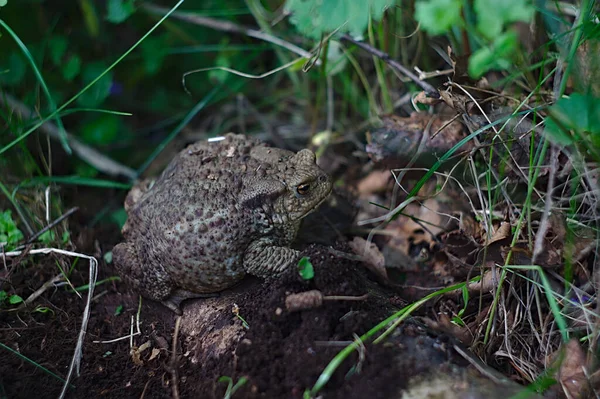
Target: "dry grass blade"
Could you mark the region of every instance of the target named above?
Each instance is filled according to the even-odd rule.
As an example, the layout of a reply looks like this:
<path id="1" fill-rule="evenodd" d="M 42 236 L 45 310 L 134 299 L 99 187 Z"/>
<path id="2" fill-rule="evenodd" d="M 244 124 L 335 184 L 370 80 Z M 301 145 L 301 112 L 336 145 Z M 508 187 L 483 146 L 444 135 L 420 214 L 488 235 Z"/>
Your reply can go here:
<path id="1" fill-rule="evenodd" d="M 82 356 L 83 344 L 87 329 L 91 309 L 91 303 L 93 296 L 94 289 L 97 278 L 97 270 L 98 262 L 94 257 L 87 255 L 55 248 L 42 248 L 32 250 L 27 253 L 31 255 L 40 254 L 47 254 L 54 253 L 74 257 L 81 257 L 89 260 L 89 286 L 87 298 L 77 342 L 64 385 L 60 395 L 61 399 L 65 397 L 71 379 L 75 370 L 78 376 L 79 374 Z M 3 257 L 19 256 L 24 252 L 20 251 L 13 251 L 2 254 Z"/>

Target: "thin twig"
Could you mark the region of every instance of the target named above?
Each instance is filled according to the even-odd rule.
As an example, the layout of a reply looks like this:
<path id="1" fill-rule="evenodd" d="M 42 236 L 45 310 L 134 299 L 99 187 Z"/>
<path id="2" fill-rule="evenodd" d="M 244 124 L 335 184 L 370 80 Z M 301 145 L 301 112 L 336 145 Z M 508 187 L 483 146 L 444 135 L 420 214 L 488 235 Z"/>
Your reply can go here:
<path id="1" fill-rule="evenodd" d="M 439 92 L 432 86 L 428 83 L 422 80 L 396 60 L 392 59 L 390 55 L 366 43 L 358 41 L 347 34 L 340 34 L 340 40 L 354 44 L 363 50 L 379 58 L 391 67 L 405 76 L 409 78 L 425 91 L 426 95 L 432 98 L 440 98 Z"/>
<path id="2" fill-rule="evenodd" d="M 178 375 L 177 368 L 178 364 L 177 359 L 177 348 L 178 338 L 181 322 L 182 317 L 178 316 L 176 320 L 174 334 L 173 332 L 172 349 L 171 358 L 169 362 L 169 370 L 171 377 L 172 395 L 174 399 L 178 399 L 180 398 L 178 386 Z"/>
<path id="3" fill-rule="evenodd" d="M 79 376 L 82 354 L 83 344 L 87 329 L 87 325 L 89 320 L 92 297 L 97 278 L 97 270 L 98 262 L 94 257 L 78 253 L 55 248 L 42 248 L 29 251 L 29 255 L 56 253 L 73 257 L 81 257 L 89 260 L 89 286 L 86 304 L 83 314 L 78 338 L 66 378 L 59 398 L 64 398 L 66 394 L 69 384 L 74 372 Z M 2 257 L 21 256 L 23 251 L 13 251 L 2 254 Z"/>
<path id="4" fill-rule="evenodd" d="M 39 288 L 25 299 L 21 305 L 13 310 L 17 311 L 21 311 L 26 308 L 31 304 L 39 297 L 49 288 L 55 286 L 55 284 L 64 278 L 63 274 L 59 274 L 54 277 L 46 282 Z"/>
<path id="5" fill-rule="evenodd" d="M 548 177 L 548 186 L 547 190 L 544 210 L 536 236 L 531 263 L 536 264 L 537 257 L 541 254 L 544 248 L 544 242 L 547 231 L 549 227 L 549 218 L 551 213 L 553 202 L 553 194 L 556 174 L 558 167 L 558 149 L 556 145 L 552 145 L 550 159 L 550 169 Z"/>
<path id="6" fill-rule="evenodd" d="M 232 33 L 240 34 L 255 38 L 284 48 L 307 59 L 310 59 L 314 56 L 309 52 L 295 45 L 274 36 L 265 33 L 258 30 L 242 26 L 229 21 L 220 20 L 184 12 L 177 11 L 171 14 L 171 17 L 197 25 L 204 26 L 216 30 Z M 142 4 L 141 8 L 152 14 L 164 16 L 170 9 L 150 4 Z"/>
<path id="7" fill-rule="evenodd" d="M 78 207 L 73 207 L 49 224 L 39 231 L 33 235 L 27 240 L 26 245 L 32 243 L 37 240 L 40 236 L 57 225 L 79 209 Z"/>
<path id="8" fill-rule="evenodd" d="M 70 133 L 66 132 L 67 141 L 74 154 L 101 172 L 111 176 L 123 176 L 131 180 L 138 178 L 135 170 L 119 163 L 85 144 L 80 141 Z M 3 93 L 0 97 L 0 103 L 4 104 L 7 106 L 21 118 L 27 119 L 36 114 L 23 103 L 7 93 Z M 57 126 L 48 121 L 41 125 L 39 129 L 53 139 L 59 141 L 61 140 L 61 133 Z"/>

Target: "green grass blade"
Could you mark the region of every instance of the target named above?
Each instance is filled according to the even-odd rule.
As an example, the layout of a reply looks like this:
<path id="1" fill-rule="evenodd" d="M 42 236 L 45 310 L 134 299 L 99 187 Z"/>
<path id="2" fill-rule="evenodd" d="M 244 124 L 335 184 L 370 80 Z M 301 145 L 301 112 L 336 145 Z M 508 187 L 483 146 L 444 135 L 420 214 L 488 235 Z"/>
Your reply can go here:
<path id="1" fill-rule="evenodd" d="M 0 24 L 13 38 L 29 62 L 41 86 L 49 104 L 50 108 L 53 113 L 56 111 L 56 105 L 53 99 L 42 75 L 37 66 L 33 57 L 26 46 L 15 32 L 0 18 Z M 60 116 L 56 113 L 55 117 L 56 123 L 59 130 L 60 140 L 61 144 L 69 156 L 72 152 L 68 144 L 66 133 Z"/>
<path id="2" fill-rule="evenodd" d="M 0 348 L 3 348 L 8 351 L 15 355 L 21 359 L 31 364 L 57 379 L 62 382 L 66 382 L 64 379 L 57 375 L 52 372 L 43 366 L 39 364 L 18 352 L 0 342 Z M 71 388 L 75 388 L 75 386 L 71 384 L 70 385 Z"/>
<path id="3" fill-rule="evenodd" d="M 133 45 L 126 51 L 102 73 L 75 95 L 60 107 L 20 136 L 8 144 L 0 150 L 0 155 L 2 154 L 24 139 L 36 130 L 48 120 L 56 116 L 85 92 L 88 90 L 125 58 L 145 40 L 149 36 L 181 5 L 185 0 L 179 0 L 163 17 L 159 19 L 156 24 Z"/>
<path id="4" fill-rule="evenodd" d="M 130 189 L 132 185 L 127 183 L 115 182 L 115 181 L 75 176 L 53 176 L 49 177 L 38 177 L 26 180 L 19 186 L 25 187 L 30 186 L 41 185 L 49 183 L 53 183 L 69 185 L 73 185 L 93 187 L 103 188 L 124 189 Z"/>
<path id="5" fill-rule="evenodd" d="M 381 322 L 360 337 L 359 341 L 365 341 L 369 339 L 385 327 L 386 331 L 374 342 L 378 343 L 388 335 L 404 320 L 418 308 L 430 300 L 438 296 L 443 295 L 451 291 L 460 290 L 468 284 L 480 281 L 481 277 L 477 276 L 467 282 L 459 283 L 431 293 L 417 301 L 404 307 Z M 339 352 L 330 362 L 323 371 L 315 384 L 306 397 L 315 397 L 318 392 L 324 387 L 333 375 L 335 371 L 350 354 L 360 346 L 358 341 L 354 341 Z"/>
<path id="6" fill-rule="evenodd" d="M 215 87 L 197 103 L 174 129 L 161 143 L 153 152 L 137 171 L 137 174 L 140 175 L 147 169 L 152 162 L 164 149 L 180 132 L 191 120 L 194 116 L 204 108 L 213 98 L 216 94 L 222 90 L 225 81 L 220 85 Z"/>

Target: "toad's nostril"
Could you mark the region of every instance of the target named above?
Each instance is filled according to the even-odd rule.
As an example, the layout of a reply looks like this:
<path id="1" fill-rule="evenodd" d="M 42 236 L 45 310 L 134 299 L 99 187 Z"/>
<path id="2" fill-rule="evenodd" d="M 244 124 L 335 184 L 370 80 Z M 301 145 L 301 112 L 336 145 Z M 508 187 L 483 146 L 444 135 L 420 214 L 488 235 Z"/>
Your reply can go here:
<path id="1" fill-rule="evenodd" d="M 318 179 L 319 182 L 322 183 L 326 182 L 327 178 L 327 176 L 325 175 L 320 175 Z"/>

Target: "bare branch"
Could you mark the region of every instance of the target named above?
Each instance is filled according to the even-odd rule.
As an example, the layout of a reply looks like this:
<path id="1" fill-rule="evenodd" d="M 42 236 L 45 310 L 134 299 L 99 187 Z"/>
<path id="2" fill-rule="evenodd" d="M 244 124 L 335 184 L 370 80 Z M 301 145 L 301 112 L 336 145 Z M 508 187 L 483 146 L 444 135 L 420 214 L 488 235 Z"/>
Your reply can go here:
<path id="1" fill-rule="evenodd" d="M 202 16 L 189 13 L 176 11 L 171 14 L 171 17 L 197 25 L 205 26 L 212 29 L 231 33 L 235 33 L 244 35 L 277 45 L 303 57 L 309 59 L 313 57 L 311 53 L 291 43 L 285 41 L 281 39 L 258 30 L 236 24 L 229 21 L 225 21 Z M 150 13 L 161 16 L 166 14 L 170 9 L 150 4 L 142 4 L 141 7 Z"/>
<path id="2" fill-rule="evenodd" d="M 382 60 L 392 68 L 409 78 L 425 91 L 428 97 L 439 98 L 440 96 L 438 91 L 428 83 L 422 80 L 396 60 L 392 59 L 390 55 L 378 49 L 377 49 L 366 43 L 358 41 L 347 34 L 340 34 L 340 41 L 352 43 L 363 50 Z"/>

